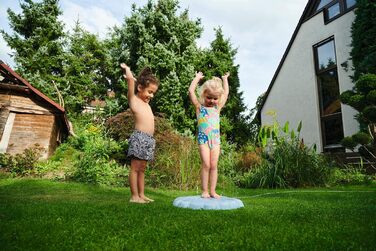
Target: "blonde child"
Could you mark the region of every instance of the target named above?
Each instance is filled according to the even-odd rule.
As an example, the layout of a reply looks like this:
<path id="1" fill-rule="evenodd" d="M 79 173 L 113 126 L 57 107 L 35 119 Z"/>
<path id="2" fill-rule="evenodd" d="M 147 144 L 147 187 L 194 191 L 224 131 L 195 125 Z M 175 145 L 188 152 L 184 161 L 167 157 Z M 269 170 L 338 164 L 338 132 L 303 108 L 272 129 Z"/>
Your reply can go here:
<path id="1" fill-rule="evenodd" d="M 214 198 L 218 199 L 221 197 L 216 192 L 216 187 L 218 175 L 217 167 L 220 150 L 220 135 L 219 128 L 220 120 L 219 116 L 220 112 L 227 100 L 229 92 L 229 87 L 228 82 L 229 72 L 222 76 L 222 81 L 219 77 L 214 77 L 203 84 L 199 89 L 199 98 L 198 100 L 195 91 L 199 82 L 204 76 L 202 72 L 198 72 L 192 82 L 189 88 L 189 96 L 192 103 L 195 107 L 198 123 L 198 137 L 199 151 L 201 159 L 201 170 L 202 198 Z M 208 189 L 209 182 L 211 187 Z"/>
<path id="2" fill-rule="evenodd" d="M 149 103 L 158 89 L 159 83 L 155 76 L 154 77 L 149 68 L 145 68 L 140 74 L 136 82 L 130 69 L 126 64 L 122 63 L 120 66 L 123 71 L 123 75 L 128 84 L 128 100 L 129 106 L 134 115 L 135 123 L 135 129 L 129 139 L 129 144 L 128 155 L 131 159 L 131 170 L 129 175 L 129 179 L 131 194 L 130 202 L 137 203 L 146 203 L 154 201 L 144 195 L 144 179 L 147 162 L 153 159 L 155 147 L 155 139 L 153 138 L 154 130 L 154 116 Z"/>

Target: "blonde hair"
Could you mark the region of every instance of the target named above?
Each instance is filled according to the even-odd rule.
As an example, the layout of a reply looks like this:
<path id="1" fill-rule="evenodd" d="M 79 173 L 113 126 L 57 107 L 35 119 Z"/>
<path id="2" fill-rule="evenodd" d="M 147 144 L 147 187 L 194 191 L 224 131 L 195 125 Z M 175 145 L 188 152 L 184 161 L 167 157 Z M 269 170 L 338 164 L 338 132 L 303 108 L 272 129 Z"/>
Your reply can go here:
<path id="1" fill-rule="evenodd" d="M 204 99 L 205 99 L 204 95 L 207 90 L 209 90 L 213 92 L 217 92 L 220 94 L 219 101 L 220 101 L 224 92 L 222 81 L 221 79 L 217 77 L 213 77 L 213 78 L 204 82 L 204 84 L 200 86 L 198 91 L 199 97 L 199 102 L 202 104 L 204 104 Z"/>

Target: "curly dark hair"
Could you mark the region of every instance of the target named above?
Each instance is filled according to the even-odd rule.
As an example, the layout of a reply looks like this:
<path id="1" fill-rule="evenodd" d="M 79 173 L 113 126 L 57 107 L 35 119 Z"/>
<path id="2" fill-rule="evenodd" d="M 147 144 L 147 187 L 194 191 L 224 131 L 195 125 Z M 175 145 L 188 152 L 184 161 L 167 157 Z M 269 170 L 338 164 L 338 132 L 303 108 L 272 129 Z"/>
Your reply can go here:
<path id="1" fill-rule="evenodd" d="M 136 92 L 139 85 L 142 89 L 143 89 L 149 86 L 149 84 L 154 84 L 158 86 L 159 86 L 159 82 L 157 78 L 154 75 L 151 70 L 150 67 L 145 67 L 140 73 L 137 79 L 136 84 Z"/>

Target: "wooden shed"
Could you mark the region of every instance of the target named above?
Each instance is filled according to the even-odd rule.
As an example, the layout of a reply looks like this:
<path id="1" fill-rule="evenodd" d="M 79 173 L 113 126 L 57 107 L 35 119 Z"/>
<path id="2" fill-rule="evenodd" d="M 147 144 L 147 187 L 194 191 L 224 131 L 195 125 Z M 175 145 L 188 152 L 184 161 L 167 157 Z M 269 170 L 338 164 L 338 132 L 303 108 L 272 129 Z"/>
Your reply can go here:
<path id="1" fill-rule="evenodd" d="M 55 150 L 58 145 L 68 136 L 69 130 L 69 125 L 64 108 L 59 105 L 42 93 L 21 77 L 8 66 L 0 60 L 0 152 L 12 154 L 22 153 L 25 149 L 33 146 L 37 144 L 45 149 L 42 158 L 48 158 Z"/>

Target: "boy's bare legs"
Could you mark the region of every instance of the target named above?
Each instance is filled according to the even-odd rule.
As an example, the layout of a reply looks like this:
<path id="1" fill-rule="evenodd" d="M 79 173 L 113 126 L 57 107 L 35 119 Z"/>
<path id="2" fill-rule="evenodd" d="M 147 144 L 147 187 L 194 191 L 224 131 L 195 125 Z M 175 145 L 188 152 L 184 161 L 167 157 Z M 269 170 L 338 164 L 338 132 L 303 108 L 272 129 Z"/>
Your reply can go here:
<path id="1" fill-rule="evenodd" d="M 201 197 L 204 198 L 210 198 L 210 195 L 208 191 L 209 176 L 210 164 L 210 150 L 208 146 L 209 145 L 204 144 L 203 145 L 199 145 L 199 151 L 201 159 L 201 170 L 200 174 L 201 178 L 202 194 Z"/>
<path id="2" fill-rule="evenodd" d="M 144 172 L 146 165 L 146 160 L 131 159 L 131 171 L 129 176 L 129 180 L 131 193 L 131 197 L 130 202 L 137 203 L 147 203 L 148 201 L 141 197 L 140 195 L 140 191 L 141 189 L 143 195 L 144 191 Z"/>
<path id="3" fill-rule="evenodd" d="M 145 160 L 140 167 L 138 174 L 138 194 L 140 198 L 147 202 L 151 202 L 155 201 L 145 196 L 144 191 L 144 187 L 145 189 L 144 183 L 145 171 L 147 163 Z"/>
<path id="4" fill-rule="evenodd" d="M 216 188 L 218 176 L 218 171 L 217 167 L 220 151 L 220 147 L 219 145 L 211 149 L 210 154 L 210 170 L 209 174 L 210 188 L 210 193 L 209 191 L 210 196 L 214 198 L 219 199 L 220 197 L 221 196 L 216 193 Z"/>

